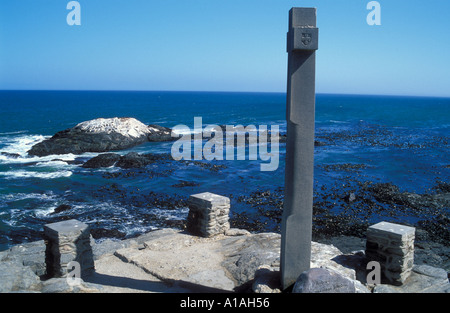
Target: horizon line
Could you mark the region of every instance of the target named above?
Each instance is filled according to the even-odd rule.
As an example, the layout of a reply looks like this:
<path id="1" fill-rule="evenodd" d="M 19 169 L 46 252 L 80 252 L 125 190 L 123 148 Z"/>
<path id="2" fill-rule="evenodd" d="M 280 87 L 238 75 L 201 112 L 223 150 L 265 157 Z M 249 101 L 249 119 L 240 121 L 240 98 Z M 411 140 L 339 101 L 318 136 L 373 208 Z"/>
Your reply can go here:
<path id="1" fill-rule="evenodd" d="M 0 92 L 9 91 L 25 91 L 23 92 L 32 91 L 59 92 L 127 92 L 158 92 L 191 93 L 247 93 L 276 94 L 285 94 L 288 92 L 276 91 L 234 91 L 230 90 L 226 91 L 214 90 L 149 90 L 127 89 L 0 89 Z M 414 95 L 402 94 L 383 94 L 361 93 L 350 93 L 328 92 L 316 92 L 316 95 L 325 95 L 348 96 L 353 96 L 396 97 L 403 97 L 426 98 L 450 98 L 450 95 L 446 96 L 432 95 Z"/>

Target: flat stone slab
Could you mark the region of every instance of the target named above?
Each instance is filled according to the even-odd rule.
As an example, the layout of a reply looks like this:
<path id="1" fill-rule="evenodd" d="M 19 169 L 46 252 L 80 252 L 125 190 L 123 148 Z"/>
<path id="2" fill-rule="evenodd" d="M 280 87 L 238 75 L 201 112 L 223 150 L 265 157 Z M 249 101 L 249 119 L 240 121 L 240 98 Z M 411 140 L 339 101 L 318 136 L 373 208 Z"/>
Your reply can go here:
<path id="1" fill-rule="evenodd" d="M 131 263 L 164 282 L 194 290 L 208 287 L 210 291 L 232 291 L 255 278 L 256 271 L 263 265 L 273 269 L 279 269 L 280 246 L 281 238 L 279 234 L 271 233 L 252 234 L 245 232 L 240 236 L 234 236 L 220 235 L 208 238 L 194 236 L 181 232 L 164 232 L 161 237 L 159 235 L 144 242 L 143 246 L 130 247 L 117 250 L 114 255 L 125 262 Z M 313 257 L 310 266 L 327 268 L 338 271 L 350 280 L 355 280 L 355 271 L 340 264 L 332 259 L 341 254 L 339 249 L 329 245 L 312 242 Z"/>
<path id="2" fill-rule="evenodd" d="M 68 220 L 50 224 L 45 224 L 44 229 L 45 233 L 52 233 L 68 237 L 70 237 L 78 235 L 86 230 L 89 226 L 86 224 L 77 220 L 71 219 L 73 220 Z"/>
<path id="3" fill-rule="evenodd" d="M 221 264 L 224 260 L 224 256 L 219 251 L 220 246 L 216 240 L 212 240 L 208 238 L 196 237 L 181 233 L 172 235 L 168 235 L 158 239 L 148 241 L 144 243 L 144 249 L 132 248 L 119 249 L 115 253 L 116 256 L 143 269 L 147 273 L 149 273 L 161 280 L 173 284 L 177 283 L 191 284 L 194 289 L 196 284 L 200 288 L 207 287 L 227 291 L 232 291 L 235 285 L 230 274 L 225 271 Z"/>
<path id="4" fill-rule="evenodd" d="M 87 282 L 102 286 L 101 292 L 124 293 L 150 293 L 171 292 L 175 292 L 172 288 L 152 275 L 146 272 L 142 269 L 128 262 L 124 262 L 112 254 L 109 254 L 95 261 L 96 272 L 84 280 Z"/>
<path id="5" fill-rule="evenodd" d="M 208 207 L 213 208 L 216 206 L 230 205 L 230 199 L 227 197 L 222 196 L 208 192 L 204 192 L 204 193 L 195 194 L 190 196 L 188 201 L 194 204 L 200 205 L 203 207 Z"/>
<path id="6" fill-rule="evenodd" d="M 381 222 L 374 225 L 373 225 L 368 228 L 368 232 L 375 232 L 388 234 L 391 236 L 396 236 L 402 238 L 406 236 L 414 236 L 415 232 L 415 228 L 403 225 L 386 222 Z"/>

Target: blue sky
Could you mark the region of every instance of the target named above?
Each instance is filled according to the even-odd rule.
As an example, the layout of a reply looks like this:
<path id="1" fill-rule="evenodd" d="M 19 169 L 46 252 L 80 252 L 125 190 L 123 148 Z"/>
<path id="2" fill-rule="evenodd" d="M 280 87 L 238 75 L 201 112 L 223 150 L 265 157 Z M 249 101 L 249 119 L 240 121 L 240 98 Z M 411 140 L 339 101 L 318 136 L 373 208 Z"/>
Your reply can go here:
<path id="1" fill-rule="evenodd" d="M 66 21 L 68 0 L 1 0 L 0 5 L 0 89 L 141 90 L 249 91 L 286 92 L 287 53 L 285 49 L 288 24 L 288 12 L 291 7 L 317 7 L 320 48 L 317 53 L 317 93 L 324 93 L 450 96 L 450 34 L 450 0 L 379 0 L 381 7 L 381 26 L 369 26 L 366 22 L 368 0 L 239 0 L 79 0 L 81 7 L 81 26 L 69 26 Z"/>

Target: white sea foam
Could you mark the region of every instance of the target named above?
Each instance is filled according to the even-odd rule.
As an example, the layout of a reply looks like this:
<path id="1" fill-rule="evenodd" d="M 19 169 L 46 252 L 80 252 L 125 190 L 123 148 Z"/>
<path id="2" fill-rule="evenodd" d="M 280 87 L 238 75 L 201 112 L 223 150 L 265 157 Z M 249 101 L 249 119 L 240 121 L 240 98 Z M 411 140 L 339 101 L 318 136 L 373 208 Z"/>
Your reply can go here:
<path id="1" fill-rule="evenodd" d="M 29 131 L 27 130 L 22 130 L 20 131 L 8 132 L 0 133 L 0 136 L 9 135 L 21 134 L 26 133 Z"/>
<path id="2" fill-rule="evenodd" d="M 56 195 L 52 192 L 51 191 L 44 194 L 38 193 L 22 193 L 8 194 L 3 196 L 3 198 L 7 201 L 18 201 L 26 199 L 30 199 L 49 200 L 54 200 L 56 199 Z"/>
<path id="3" fill-rule="evenodd" d="M 152 208 L 151 212 L 159 217 L 159 218 L 167 220 L 182 220 L 186 218 L 189 211 L 189 209 L 187 208 L 180 208 L 176 210 L 173 211 L 165 209 Z"/>
<path id="4" fill-rule="evenodd" d="M 0 177 L 7 179 L 34 178 L 47 179 L 51 179 L 64 177 L 68 177 L 72 175 L 72 170 L 77 165 L 70 165 L 64 161 L 73 161 L 77 156 L 72 154 L 58 155 L 53 155 L 42 157 L 28 157 L 27 153 L 32 146 L 46 139 L 46 136 L 38 135 L 24 135 L 26 136 L 10 137 L 3 141 L 4 147 L 0 149 L 3 152 L 14 154 L 19 154 L 16 156 L 0 155 L 0 164 L 32 164 L 25 169 L 0 172 Z M 52 169 L 49 171 L 42 171 L 46 167 Z"/>
<path id="5" fill-rule="evenodd" d="M 51 179 L 61 178 L 65 177 L 69 177 L 73 174 L 72 171 L 68 171 L 48 172 L 37 172 L 29 171 L 17 170 L 19 171 L 0 172 L 0 176 L 2 176 L 6 179 L 11 179 L 30 178 Z"/>
<path id="6" fill-rule="evenodd" d="M 66 167 L 71 166 L 64 161 L 65 160 L 59 159 L 53 159 L 49 161 L 41 161 L 35 164 L 34 166 L 37 167 Z M 70 161 L 66 158 L 63 158 L 67 161 Z"/>
<path id="7" fill-rule="evenodd" d="M 22 160 L 27 156 L 27 152 L 31 149 L 32 146 L 48 138 L 48 136 L 38 135 L 23 135 L 25 136 L 10 137 L 4 138 L 1 143 L 5 145 L 1 149 L 2 153 L 3 152 L 14 154 L 18 154 L 20 156 L 17 158 L 15 158 L 3 155 L 0 155 L 0 161 L 9 161 L 24 162 L 20 160 Z"/>
<path id="8" fill-rule="evenodd" d="M 182 128 L 184 127 L 177 127 L 179 128 L 174 127 L 172 130 L 172 133 L 175 135 L 189 135 L 200 134 L 204 131 L 202 130 L 197 130 L 189 129 L 188 127 Z"/>
<path id="9" fill-rule="evenodd" d="M 348 124 L 349 122 L 348 121 L 344 121 L 332 120 L 328 120 L 332 123 L 341 124 Z"/>
<path id="10" fill-rule="evenodd" d="M 56 207 L 57 206 L 48 206 L 50 207 L 40 208 L 33 210 L 37 218 L 38 217 L 46 217 L 52 213 L 53 213 Z"/>
<path id="11" fill-rule="evenodd" d="M 21 164 L 34 163 L 30 168 L 36 168 L 49 167 L 67 171 L 78 167 L 78 165 L 69 164 L 66 162 L 74 161 L 76 158 L 81 156 L 90 158 L 98 155 L 98 153 L 85 153 L 81 155 L 69 154 L 65 154 L 57 155 L 57 154 L 40 157 L 36 156 L 29 156 L 27 152 L 32 148 L 32 146 L 48 138 L 48 136 L 36 135 L 23 135 L 25 136 L 9 137 L 0 141 L 0 144 L 4 145 L 0 150 L 2 152 L 13 154 L 15 156 L 3 155 L 0 154 L 0 164 Z M 67 173 L 63 174 L 67 176 Z"/>

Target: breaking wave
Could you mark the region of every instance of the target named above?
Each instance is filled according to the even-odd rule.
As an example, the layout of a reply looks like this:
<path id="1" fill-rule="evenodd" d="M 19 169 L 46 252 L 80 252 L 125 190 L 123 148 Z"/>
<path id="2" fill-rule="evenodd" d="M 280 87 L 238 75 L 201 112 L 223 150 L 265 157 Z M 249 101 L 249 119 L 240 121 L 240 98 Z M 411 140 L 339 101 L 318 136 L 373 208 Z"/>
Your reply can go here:
<path id="1" fill-rule="evenodd" d="M 11 179 L 30 178 L 51 179 L 61 178 L 66 177 L 70 177 L 73 173 L 72 171 L 68 171 L 48 172 L 40 172 L 28 171 L 20 170 L 18 171 L 0 172 L 0 176 L 2 176 L 6 179 Z"/>

